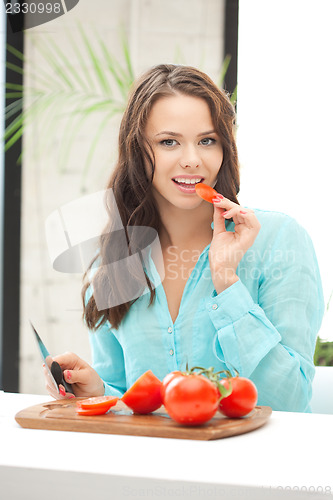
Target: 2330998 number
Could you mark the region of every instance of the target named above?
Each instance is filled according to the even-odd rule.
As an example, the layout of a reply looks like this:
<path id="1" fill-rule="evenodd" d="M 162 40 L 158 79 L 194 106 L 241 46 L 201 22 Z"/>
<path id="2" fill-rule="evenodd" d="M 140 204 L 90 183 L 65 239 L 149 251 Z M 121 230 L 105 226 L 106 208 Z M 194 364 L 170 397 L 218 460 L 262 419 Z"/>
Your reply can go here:
<path id="1" fill-rule="evenodd" d="M 53 13 L 58 14 L 62 12 L 60 3 L 53 3 L 49 2 L 45 4 L 40 2 L 38 3 L 32 2 L 28 2 L 30 3 L 25 2 L 21 4 L 17 2 L 13 3 L 6 3 L 6 14 L 18 14 L 20 13 L 25 14 L 29 13 L 34 14 L 36 13 L 41 14 L 45 13 L 49 14 Z"/>

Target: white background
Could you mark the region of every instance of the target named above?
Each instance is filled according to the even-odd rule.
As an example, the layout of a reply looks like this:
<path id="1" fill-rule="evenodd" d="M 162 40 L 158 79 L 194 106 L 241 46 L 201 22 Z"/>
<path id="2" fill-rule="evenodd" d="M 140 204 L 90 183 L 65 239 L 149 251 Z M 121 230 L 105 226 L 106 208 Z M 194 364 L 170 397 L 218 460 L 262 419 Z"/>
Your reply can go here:
<path id="1" fill-rule="evenodd" d="M 321 272 L 326 305 L 329 300 L 333 287 L 333 245 L 332 240 L 333 222 L 331 200 L 333 162 L 332 156 L 333 74 L 332 56 L 333 40 L 333 0 L 240 0 L 238 71 L 238 128 L 237 137 L 241 166 L 241 185 L 240 202 L 244 205 L 287 213 L 298 220 L 308 231 L 314 243 Z M 325 314 L 320 334 L 321 338 L 333 340 L 333 299 L 331 307 Z"/>

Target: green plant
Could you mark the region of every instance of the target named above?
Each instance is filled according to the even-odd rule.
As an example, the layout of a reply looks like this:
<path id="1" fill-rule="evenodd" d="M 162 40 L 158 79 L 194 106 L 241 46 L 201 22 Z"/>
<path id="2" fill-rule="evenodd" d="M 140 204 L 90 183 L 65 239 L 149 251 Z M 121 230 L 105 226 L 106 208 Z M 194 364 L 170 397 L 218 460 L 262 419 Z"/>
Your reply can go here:
<path id="1" fill-rule="evenodd" d="M 4 136 L 6 151 L 21 138 L 27 126 L 36 120 L 40 121 L 42 134 L 41 143 L 44 149 L 48 147 L 61 120 L 63 133 L 60 163 L 64 169 L 76 136 L 84 123 L 92 116 L 98 114 L 100 118 L 100 124 L 92 136 L 89 149 L 83 169 L 83 176 L 87 172 L 103 130 L 111 119 L 124 111 L 129 90 L 135 78 L 126 37 L 121 34 L 122 58 L 121 63 L 111 54 L 101 36 L 95 35 L 91 42 L 81 26 L 77 28 L 80 36 L 78 41 L 67 31 L 66 36 L 76 59 L 74 63 L 47 34 L 43 34 L 43 44 L 36 44 L 32 37 L 31 40 L 44 62 L 43 68 L 38 67 L 38 74 L 29 74 L 36 82 L 35 86 L 16 85 L 6 82 L 6 98 L 12 101 L 6 106 L 5 115 L 8 124 Z M 25 64 L 27 62 L 23 54 L 8 44 L 7 50 Z M 7 62 L 7 66 L 10 70 L 25 75 L 25 71 L 15 64 Z"/>
<path id="2" fill-rule="evenodd" d="M 318 337 L 316 343 L 315 351 L 314 356 L 314 364 L 317 366 L 333 366 L 333 342 L 328 341 L 324 341 Z"/>
<path id="3" fill-rule="evenodd" d="M 224 83 L 225 77 L 229 67 L 231 59 L 231 55 L 227 54 L 224 59 L 220 73 L 220 74 L 216 83 L 221 89 L 224 85 Z M 237 97 L 237 84 L 234 90 L 233 90 L 231 95 L 230 96 L 230 100 L 234 106 L 236 105 Z"/>
<path id="4" fill-rule="evenodd" d="M 333 341 L 325 341 L 319 337 L 317 337 L 314 356 L 314 364 L 317 366 L 333 366 Z M 326 305 L 326 315 L 329 310 L 331 301 L 333 296 L 333 291 L 332 291 Z"/>

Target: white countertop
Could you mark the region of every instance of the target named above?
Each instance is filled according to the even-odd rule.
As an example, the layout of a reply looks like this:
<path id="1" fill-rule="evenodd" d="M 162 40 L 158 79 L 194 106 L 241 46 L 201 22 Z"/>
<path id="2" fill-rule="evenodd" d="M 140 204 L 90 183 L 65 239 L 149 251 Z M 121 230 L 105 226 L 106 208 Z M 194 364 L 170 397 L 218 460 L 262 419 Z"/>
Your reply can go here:
<path id="1" fill-rule="evenodd" d="M 333 494 L 333 468 L 330 456 L 333 446 L 333 415 L 274 412 L 267 423 L 261 428 L 246 434 L 212 441 L 203 441 L 39 430 L 21 428 L 14 419 L 15 413 L 26 407 L 50 401 L 50 396 L 46 396 L 0 393 L 0 498 L 43 499 L 44 483 L 52 484 L 52 488 L 47 487 L 47 499 L 58 498 L 65 487 L 76 497 L 79 488 L 79 499 L 91 498 L 92 491 L 96 491 L 96 498 L 120 499 L 163 498 L 237 498 L 255 499 L 280 498 L 323 498 Z M 11 496 L 2 495 L 7 489 Z"/>

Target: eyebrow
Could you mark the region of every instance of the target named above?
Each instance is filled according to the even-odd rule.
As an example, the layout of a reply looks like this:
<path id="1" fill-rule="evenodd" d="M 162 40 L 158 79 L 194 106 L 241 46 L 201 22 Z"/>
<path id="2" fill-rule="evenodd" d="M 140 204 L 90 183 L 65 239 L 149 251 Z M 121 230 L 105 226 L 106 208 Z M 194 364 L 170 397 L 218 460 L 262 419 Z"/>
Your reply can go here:
<path id="1" fill-rule="evenodd" d="M 155 137 L 162 135 L 168 135 L 176 137 L 183 137 L 182 134 L 170 131 L 162 131 L 155 135 Z M 198 136 L 202 136 L 211 134 L 216 133 L 215 130 L 211 130 L 198 134 Z"/>

